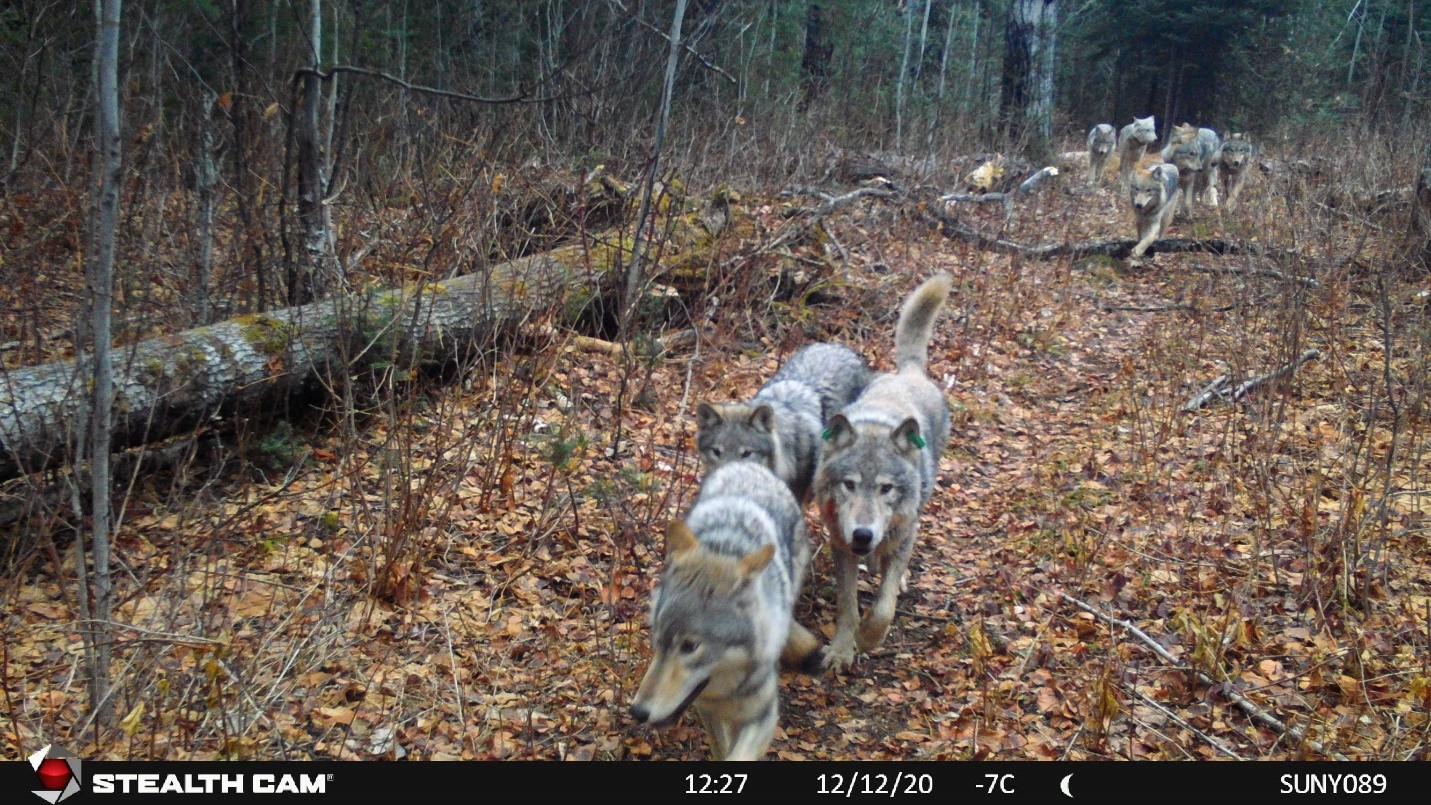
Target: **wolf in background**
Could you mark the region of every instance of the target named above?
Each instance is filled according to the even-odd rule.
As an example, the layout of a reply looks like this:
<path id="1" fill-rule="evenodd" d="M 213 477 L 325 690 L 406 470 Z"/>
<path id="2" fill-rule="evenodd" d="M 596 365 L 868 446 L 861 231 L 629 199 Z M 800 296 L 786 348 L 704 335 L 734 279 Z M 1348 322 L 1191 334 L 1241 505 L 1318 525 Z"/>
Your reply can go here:
<path id="1" fill-rule="evenodd" d="M 765 467 L 750 461 L 736 461 L 714 469 L 704 478 L 696 502 L 683 522 L 675 520 L 668 529 L 666 563 L 650 609 L 651 660 L 630 710 L 637 722 L 659 724 L 672 723 L 688 706 L 693 708 L 710 736 L 715 760 L 759 760 L 766 754 L 779 718 L 778 662 L 807 669 L 819 664 L 819 644 L 814 635 L 793 620 L 792 611 L 804 580 L 811 554 L 803 512 L 786 485 Z"/>
<path id="2" fill-rule="evenodd" d="M 1235 209 L 1238 197 L 1249 173 L 1249 168 L 1255 156 L 1255 147 L 1245 133 L 1231 133 L 1222 144 L 1218 156 L 1224 201 L 1229 212 Z"/>
<path id="3" fill-rule="evenodd" d="M 1152 243 L 1166 233 L 1170 226 L 1177 207 L 1179 176 L 1178 166 L 1168 163 L 1143 164 L 1135 169 L 1129 185 L 1129 200 L 1134 210 L 1137 232 L 1140 239 L 1131 252 L 1133 257 L 1141 257 Z"/>
<path id="4" fill-rule="evenodd" d="M 1108 160 L 1112 154 L 1116 144 L 1116 135 L 1114 127 L 1110 124 L 1102 123 L 1094 126 L 1090 131 L 1087 138 L 1087 144 L 1089 155 L 1089 168 L 1088 185 L 1095 188 L 1100 181 Z"/>
<path id="5" fill-rule="evenodd" d="M 807 502 L 820 446 L 820 436 L 829 417 L 858 396 L 873 375 L 863 357 L 848 347 L 832 343 L 814 343 L 796 352 L 748 403 L 702 404 L 697 408 L 697 448 L 707 471 L 731 461 L 749 460 L 758 461 L 784 480 L 801 503 Z"/>
<path id="6" fill-rule="evenodd" d="M 1193 202 L 1210 200 L 1211 206 L 1217 207 L 1218 157 L 1221 146 L 1220 138 L 1213 129 L 1195 127 L 1188 124 L 1176 125 L 1161 155 L 1164 162 L 1174 164 L 1178 170 L 1179 198 L 1177 215 L 1191 217 L 1193 213 Z"/>
<path id="7" fill-rule="evenodd" d="M 852 663 L 856 647 L 867 652 L 883 642 L 893 619 L 897 596 L 916 541 L 919 514 L 932 493 L 940 456 L 950 434 L 950 419 L 944 393 L 926 374 L 928 346 L 937 317 L 951 291 L 952 279 L 946 272 L 923 282 L 904 303 L 895 330 L 895 372 L 876 375 L 858 398 L 830 420 L 815 480 L 815 497 L 831 540 L 837 591 L 836 634 L 825 652 L 824 667 L 842 671 Z M 857 594 L 857 561 L 869 556 L 871 569 L 881 577 L 869 615 L 860 621 Z"/>
<path id="8" fill-rule="evenodd" d="M 1144 118 L 1135 118 L 1133 123 L 1126 125 L 1120 130 L 1117 143 L 1117 150 L 1119 161 L 1119 177 L 1120 187 L 1126 188 L 1133 171 L 1145 154 L 1149 146 L 1156 141 L 1155 115 Z"/>

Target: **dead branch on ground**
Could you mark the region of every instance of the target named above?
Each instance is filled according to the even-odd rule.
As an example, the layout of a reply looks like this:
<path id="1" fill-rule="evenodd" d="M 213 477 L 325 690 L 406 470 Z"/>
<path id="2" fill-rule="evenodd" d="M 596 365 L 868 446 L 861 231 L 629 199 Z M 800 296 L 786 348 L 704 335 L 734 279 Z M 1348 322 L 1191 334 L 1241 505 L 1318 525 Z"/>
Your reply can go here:
<path id="1" fill-rule="evenodd" d="M 1224 374 L 1219 376 L 1206 386 L 1181 409 L 1185 413 L 1189 413 L 1202 407 L 1214 398 L 1229 402 L 1235 402 L 1254 390 L 1292 373 L 1302 364 L 1320 357 L 1320 352 L 1316 348 L 1307 350 L 1294 360 L 1273 371 L 1249 379 L 1231 389 L 1226 388 L 1231 376 Z"/>

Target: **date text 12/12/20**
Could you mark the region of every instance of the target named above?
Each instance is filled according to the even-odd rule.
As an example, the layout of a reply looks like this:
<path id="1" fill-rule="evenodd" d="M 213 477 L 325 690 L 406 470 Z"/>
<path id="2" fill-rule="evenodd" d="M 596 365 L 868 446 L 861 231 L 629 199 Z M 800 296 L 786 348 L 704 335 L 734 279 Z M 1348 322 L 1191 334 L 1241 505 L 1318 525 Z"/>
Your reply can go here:
<path id="1" fill-rule="evenodd" d="M 848 775 L 842 774 L 819 774 L 817 794 L 831 794 L 848 796 L 852 794 L 895 796 L 901 794 L 929 794 L 933 792 L 934 782 L 931 774 L 900 773 L 891 774 L 876 773 L 852 773 Z"/>

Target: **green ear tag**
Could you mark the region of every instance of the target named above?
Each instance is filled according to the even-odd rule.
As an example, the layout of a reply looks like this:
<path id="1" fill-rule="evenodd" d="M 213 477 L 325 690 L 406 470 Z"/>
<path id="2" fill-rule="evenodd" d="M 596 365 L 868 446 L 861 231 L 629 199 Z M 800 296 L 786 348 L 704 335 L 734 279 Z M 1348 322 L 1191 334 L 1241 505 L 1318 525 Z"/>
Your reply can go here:
<path id="1" fill-rule="evenodd" d="M 912 432 L 908 434 L 909 441 L 918 449 L 923 449 L 926 445 L 925 440 L 916 432 Z"/>
<path id="2" fill-rule="evenodd" d="M 823 441 L 828 441 L 832 438 L 833 434 L 832 430 L 827 427 L 822 432 L 821 437 Z"/>

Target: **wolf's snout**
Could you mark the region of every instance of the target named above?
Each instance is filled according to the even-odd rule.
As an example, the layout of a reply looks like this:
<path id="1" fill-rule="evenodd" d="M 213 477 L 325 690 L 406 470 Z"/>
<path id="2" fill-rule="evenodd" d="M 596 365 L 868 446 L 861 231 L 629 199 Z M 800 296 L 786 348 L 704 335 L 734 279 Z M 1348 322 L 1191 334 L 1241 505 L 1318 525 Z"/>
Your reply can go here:
<path id="1" fill-rule="evenodd" d="M 638 723 L 645 723 L 649 721 L 650 715 L 650 709 L 640 704 L 633 704 L 630 709 L 631 715 L 636 719 Z"/>
<path id="2" fill-rule="evenodd" d="M 874 536 L 871 529 L 861 527 L 854 530 L 852 534 L 852 548 L 858 553 L 863 553 L 869 550 Z"/>

